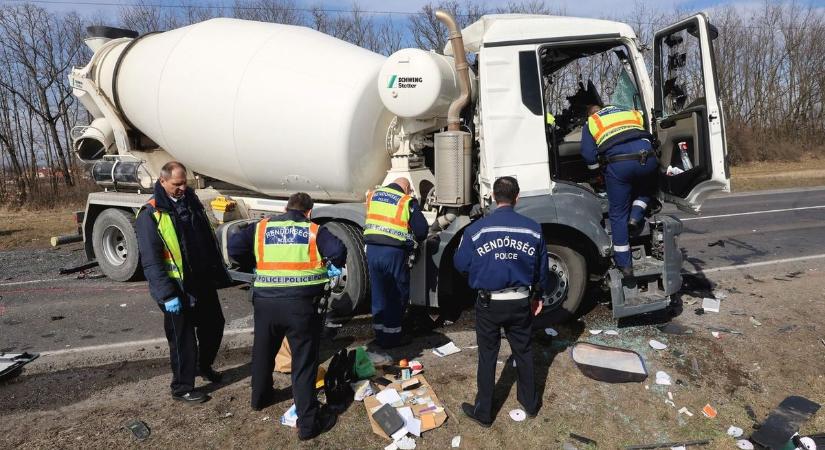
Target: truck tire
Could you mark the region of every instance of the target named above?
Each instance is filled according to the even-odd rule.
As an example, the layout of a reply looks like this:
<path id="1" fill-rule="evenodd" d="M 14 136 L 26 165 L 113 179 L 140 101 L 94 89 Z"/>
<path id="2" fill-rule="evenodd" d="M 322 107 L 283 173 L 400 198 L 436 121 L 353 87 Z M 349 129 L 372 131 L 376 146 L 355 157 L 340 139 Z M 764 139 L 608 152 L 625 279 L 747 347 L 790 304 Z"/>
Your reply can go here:
<path id="1" fill-rule="evenodd" d="M 545 299 L 542 318 L 550 323 L 562 323 L 574 318 L 581 304 L 585 294 L 588 278 L 587 261 L 583 253 L 570 244 L 561 242 L 552 242 L 547 244 L 548 258 L 548 267 L 550 272 L 552 289 L 549 293 L 545 293 Z"/>
<path id="2" fill-rule="evenodd" d="M 324 225 L 327 230 L 343 242 L 347 249 L 347 264 L 342 268 L 341 284 L 333 288 L 330 300 L 330 312 L 332 318 L 348 317 L 369 308 L 369 279 L 365 254 L 363 236 L 361 229 L 353 225 L 339 222 L 329 222 Z"/>
<path id="3" fill-rule="evenodd" d="M 138 244 L 134 226 L 135 216 L 131 212 L 115 208 L 109 208 L 102 211 L 95 220 L 92 235 L 92 242 L 95 256 L 101 270 L 108 278 L 118 281 L 128 281 L 138 278 L 140 274 Z"/>

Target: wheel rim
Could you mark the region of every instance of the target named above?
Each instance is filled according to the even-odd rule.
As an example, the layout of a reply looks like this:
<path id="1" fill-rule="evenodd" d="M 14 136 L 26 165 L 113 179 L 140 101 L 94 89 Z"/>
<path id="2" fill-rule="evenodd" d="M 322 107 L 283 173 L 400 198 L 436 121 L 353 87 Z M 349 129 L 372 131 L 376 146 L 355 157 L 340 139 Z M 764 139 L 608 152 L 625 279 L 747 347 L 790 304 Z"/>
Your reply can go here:
<path id="1" fill-rule="evenodd" d="M 545 308 L 553 309 L 559 306 L 566 299 L 569 289 L 569 272 L 566 263 L 557 255 L 548 251 L 549 284 L 550 288 L 543 296 Z"/>
<path id="2" fill-rule="evenodd" d="M 347 279 L 347 271 L 346 266 L 340 268 L 341 272 L 342 272 L 339 278 L 337 283 L 331 292 L 333 296 L 340 297 L 344 293 L 346 289 Z"/>
<path id="3" fill-rule="evenodd" d="M 126 262 L 128 254 L 128 250 L 126 240 L 124 234 L 121 229 L 115 226 L 109 226 L 104 230 L 102 238 L 104 258 L 112 265 L 119 266 Z"/>

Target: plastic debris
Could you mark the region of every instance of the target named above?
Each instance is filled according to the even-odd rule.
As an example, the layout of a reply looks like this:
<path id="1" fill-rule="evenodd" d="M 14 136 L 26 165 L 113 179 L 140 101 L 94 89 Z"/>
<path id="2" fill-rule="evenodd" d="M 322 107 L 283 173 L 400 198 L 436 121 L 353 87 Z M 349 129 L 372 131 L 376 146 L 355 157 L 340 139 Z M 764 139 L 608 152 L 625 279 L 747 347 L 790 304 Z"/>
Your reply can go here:
<path id="1" fill-rule="evenodd" d="M 750 441 L 746 440 L 742 439 L 744 440 L 739 440 L 735 443 L 739 449 L 746 450 L 754 450 L 754 446 Z"/>
<path id="2" fill-rule="evenodd" d="M 672 401 L 673 399 L 673 395 L 669 390 L 667 393 L 668 399 Z"/>
<path id="3" fill-rule="evenodd" d="M 675 403 L 671 400 L 665 400 L 665 404 L 670 405 L 668 406 L 676 407 Z"/>
<path id="4" fill-rule="evenodd" d="M 558 336 L 559 333 L 554 329 L 550 327 L 544 329 L 545 333 L 549 336 L 554 337 Z"/>
<path id="5" fill-rule="evenodd" d="M 398 449 L 403 450 L 411 450 L 416 448 L 416 443 L 414 439 L 408 436 L 404 436 L 394 442 L 397 446 Z"/>
<path id="6" fill-rule="evenodd" d="M 462 436 L 458 435 L 454 437 L 453 436 L 451 443 L 451 447 L 454 448 L 459 448 L 460 446 L 461 441 L 461 437 Z"/>
<path id="7" fill-rule="evenodd" d="M 615 336 L 619 334 L 618 331 L 614 330 L 607 330 L 603 332 L 606 335 L 610 335 Z"/>
<path id="8" fill-rule="evenodd" d="M 743 429 L 735 426 L 730 426 L 727 431 L 728 435 L 734 438 L 737 438 L 742 436 L 744 432 Z"/>
<path id="9" fill-rule="evenodd" d="M 280 418 L 280 424 L 294 428 L 298 427 L 297 426 L 297 411 L 294 403 Z"/>
<path id="10" fill-rule="evenodd" d="M 719 339 L 720 339 L 720 332 L 716 331 L 712 331 L 711 333 L 714 338 Z"/>
<path id="11" fill-rule="evenodd" d="M 753 317 L 755 316 L 751 316 L 749 320 L 750 320 L 750 323 L 756 327 L 760 326 L 763 324 Z"/>
<path id="12" fill-rule="evenodd" d="M 524 421 L 526 418 L 526 414 L 523 410 L 519 409 L 514 409 L 509 412 L 509 414 L 512 420 L 519 422 Z"/>
<path id="13" fill-rule="evenodd" d="M 602 333 L 603 330 L 599 329 L 592 329 L 588 332 L 592 335 L 597 335 L 601 333 Z"/>
<path id="14" fill-rule="evenodd" d="M 649 340 L 649 345 L 654 349 L 658 350 L 662 350 L 667 348 L 667 345 L 661 342 L 654 339 Z"/>
<path id="15" fill-rule="evenodd" d="M 686 407 L 682 407 L 682 408 L 678 410 L 678 413 L 687 415 L 688 417 L 692 417 L 693 415 Z"/>
<path id="16" fill-rule="evenodd" d="M 719 300 L 723 300 L 727 298 L 728 297 L 728 293 L 726 291 L 720 290 L 718 291 L 714 291 L 713 294 L 715 298 Z"/>
<path id="17" fill-rule="evenodd" d="M 121 304 L 120 303 L 120 307 L 124 308 L 127 307 L 127 304 L 125 303 Z"/>
<path id="18" fill-rule="evenodd" d="M 150 429 L 146 423 L 140 420 L 135 419 L 125 424 L 124 427 L 129 430 L 137 441 L 142 441 L 149 437 L 151 433 Z"/>
<path id="19" fill-rule="evenodd" d="M 367 355 L 371 362 L 376 366 L 383 366 L 391 364 L 393 362 L 393 358 L 389 355 L 385 353 L 381 353 L 367 352 Z"/>
<path id="20" fill-rule="evenodd" d="M 815 450 L 817 449 L 817 445 L 815 441 L 810 437 L 801 437 L 799 440 L 799 447 L 796 447 L 800 450 Z"/>
<path id="21" fill-rule="evenodd" d="M 433 352 L 436 356 L 443 357 L 459 352 L 460 352 L 460 348 L 456 346 L 454 342 L 450 341 L 450 342 L 437 348 L 433 349 Z"/>
<path id="22" fill-rule="evenodd" d="M 354 401 L 363 401 L 363 399 L 375 393 L 373 389 L 369 380 L 363 380 L 350 384 L 354 392 Z"/>
<path id="23" fill-rule="evenodd" d="M 707 404 L 703 407 L 702 411 L 703 415 L 704 415 L 709 418 L 715 418 L 717 415 L 717 410 L 710 405 L 711 404 Z"/>
<path id="24" fill-rule="evenodd" d="M 671 378 L 666 372 L 662 371 L 657 371 L 656 374 L 656 384 L 661 385 L 671 385 Z"/>
<path id="25" fill-rule="evenodd" d="M 675 446 L 670 448 L 672 450 L 686 450 L 686 447 L 684 446 Z"/>
<path id="26" fill-rule="evenodd" d="M 571 348 L 570 355 L 583 375 L 596 380 L 611 383 L 636 382 L 644 381 L 648 375 L 644 362 L 639 354 L 630 350 L 599 345 L 583 342 L 578 342 Z"/>
<path id="27" fill-rule="evenodd" d="M 703 298 L 702 304 L 702 308 L 704 312 L 712 312 L 719 313 L 720 309 L 721 302 L 719 300 L 712 298 Z"/>

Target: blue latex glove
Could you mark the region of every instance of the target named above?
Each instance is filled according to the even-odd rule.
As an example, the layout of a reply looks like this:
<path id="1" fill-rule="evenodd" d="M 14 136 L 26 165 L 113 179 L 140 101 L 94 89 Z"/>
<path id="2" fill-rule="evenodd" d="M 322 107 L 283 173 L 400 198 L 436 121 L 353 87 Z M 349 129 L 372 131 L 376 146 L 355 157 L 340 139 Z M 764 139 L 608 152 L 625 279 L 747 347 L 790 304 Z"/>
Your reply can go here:
<path id="1" fill-rule="evenodd" d="M 174 314 L 179 314 L 181 307 L 181 303 L 178 297 L 176 297 L 164 303 L 164 306 L 167 312 Z"/>
<path id="2" fill-rule="evenodd" d="M 342 270 L 336 267 L 332 264 L 328 264 L 328 277 L 333 278 L 338 277 L 342 275 Z"/>

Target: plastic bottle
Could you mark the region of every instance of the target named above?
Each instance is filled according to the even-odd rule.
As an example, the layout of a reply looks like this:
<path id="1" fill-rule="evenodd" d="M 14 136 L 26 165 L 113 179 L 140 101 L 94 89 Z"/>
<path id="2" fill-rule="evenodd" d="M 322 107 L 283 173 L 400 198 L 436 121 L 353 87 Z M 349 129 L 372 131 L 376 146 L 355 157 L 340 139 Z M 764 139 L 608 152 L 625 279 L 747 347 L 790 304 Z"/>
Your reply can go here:
<path id="1" fill-rule="evenodd" d="M 686 171 L 693 168 L 688 152 L 688 143 L 683 141 L 678 143 L 678 145 L 680 152 L 683 169 Z"/>

